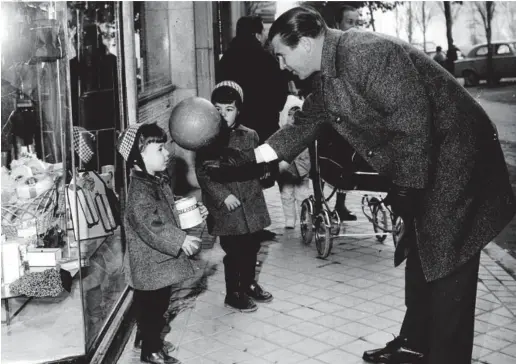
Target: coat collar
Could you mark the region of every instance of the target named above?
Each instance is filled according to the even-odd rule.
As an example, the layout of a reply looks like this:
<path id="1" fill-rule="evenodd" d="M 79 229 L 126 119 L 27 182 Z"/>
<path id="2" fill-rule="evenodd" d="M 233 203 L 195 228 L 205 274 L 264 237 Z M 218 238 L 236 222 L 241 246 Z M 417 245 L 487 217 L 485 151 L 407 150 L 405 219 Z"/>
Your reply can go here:
<path id="1" fill-rule="evenodd" d="M 333 29 L 328 29 L 325 35 L 323 45 L 321 65 L 321 74 L 324 76 L 333 77 L 337 77 L 336 66 L 337 48 L 340 41 L 340 37 L 345 33 L 341 31 Z"/>
<path id="2" fill-rule="evenodd" d="M 154 176 L 148 174 L 142 171 L 138 171 L 134 169 L 131 172 L 131 178 L 136 178 L 142 181 L 143 182 L 153 184 L 158 186 L 162 186 L 164 184 L 168 184 L 169 182 L 169 178 L 167 174 L 165 173 L 161 173 L 157 174 Z"/>

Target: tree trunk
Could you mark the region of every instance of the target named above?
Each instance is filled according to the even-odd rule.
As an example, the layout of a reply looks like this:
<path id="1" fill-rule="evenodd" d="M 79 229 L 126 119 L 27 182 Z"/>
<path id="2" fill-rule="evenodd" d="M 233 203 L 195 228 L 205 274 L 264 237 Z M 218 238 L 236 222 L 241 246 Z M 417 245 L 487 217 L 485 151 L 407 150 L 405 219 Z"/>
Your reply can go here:
<path id="1" fill-rule="evenodd" d="M 427 52 L 426 36 L 427 31 L 426 30 L 427 25 L 426 22 L 425 6 L 425 2 L 423 2 L 421 3 L 422 15 L 422 23 L 423 41 L 423 48 L 425 53 Z"/>
<path id="2" fill-rule="evenodd" d="M 370 23 L 372 27 L 373 31 L 377 31 L 375 29 L 375 21 L 373 11 L 373 7 L 371 2 L 368 2 L 368 7 L 370 14 Z"/>
<path id="3" fill-rule="evenodd" d="M 493 67 L 493 49 L 491 41 L 492 41 L 492 28 L 493 6 L 494 6 L 492 1 L 485 1 L 486 15 L 486 35 L 488 48 L 487 59 L 487 81 L 489 86 L 492 86 L 495 82 L 494 83 L 495 77 Z"/>
<path id="4" fill-rule="evenodd" d="M 447 1 L 443 1 L 444 7 L 444 12 L 446 20 L 446 26 L 447 48 L 447 52 L 446 67 L 451 74 L 454 74 L 454 62 L 457 57 L 453 40 L 452 32 L 453 22 L 451 10 L 451 2 Z"/>

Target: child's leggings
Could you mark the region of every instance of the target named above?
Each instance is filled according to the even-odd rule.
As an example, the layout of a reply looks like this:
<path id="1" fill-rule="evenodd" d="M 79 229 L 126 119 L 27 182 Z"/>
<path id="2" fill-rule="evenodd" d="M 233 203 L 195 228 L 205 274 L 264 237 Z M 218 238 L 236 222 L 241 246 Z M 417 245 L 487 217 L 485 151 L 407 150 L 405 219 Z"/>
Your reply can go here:
<path id="1" fill-rule="evenodd" d="M 169 305 L 171 294 L 171 286 L 152 291 L 134 290 L 135 302 L 138 312 L 137 316 L 138 324 L 142 337 L 142 354 L 148 354 L 158 352 L 162 349 L 162 341 L 160 334 L 166 323 L 164 315 Z"/>

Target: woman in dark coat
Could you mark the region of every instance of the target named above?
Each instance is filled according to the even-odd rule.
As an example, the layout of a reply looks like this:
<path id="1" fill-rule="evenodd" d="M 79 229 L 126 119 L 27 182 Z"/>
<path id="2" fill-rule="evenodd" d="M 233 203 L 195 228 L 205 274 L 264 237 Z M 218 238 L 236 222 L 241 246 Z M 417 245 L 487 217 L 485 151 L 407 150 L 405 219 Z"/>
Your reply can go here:
<path id="1" fill-rule="evenodd" d="M 264 48 L 263 44 L 266 38 L 262 19 L 257 16 L 246 16 L 239 19 L 237 23 L 236 36 L 231 42 L 229 47 L 219 62 L 217 70 L 217 78 L 219 82 L 225 80 L 233 80 L 242 87 L 245 98 L 240 113 L 242 124 L 258 132 L 260 143 L 264 141 L 278 129 L 279 114 L 283 108 L 288 95 L 288 80 L 285 73 L 280 70 L 278 63 L 270 53 Z"/>

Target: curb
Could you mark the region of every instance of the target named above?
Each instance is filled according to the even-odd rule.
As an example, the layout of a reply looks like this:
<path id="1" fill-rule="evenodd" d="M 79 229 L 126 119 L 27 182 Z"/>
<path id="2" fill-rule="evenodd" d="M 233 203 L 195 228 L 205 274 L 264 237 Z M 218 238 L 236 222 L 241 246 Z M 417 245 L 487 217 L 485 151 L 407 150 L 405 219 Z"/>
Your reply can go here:
<path id="1" fill-rule="evenodd" d="M 513 257 L 505 250 L 496 244 L 497 243 L 493 241 L 487 245 L 483 250 L 487 255 L 497 263 L 510 275 L 516 280 L 516 259 Z"/>

